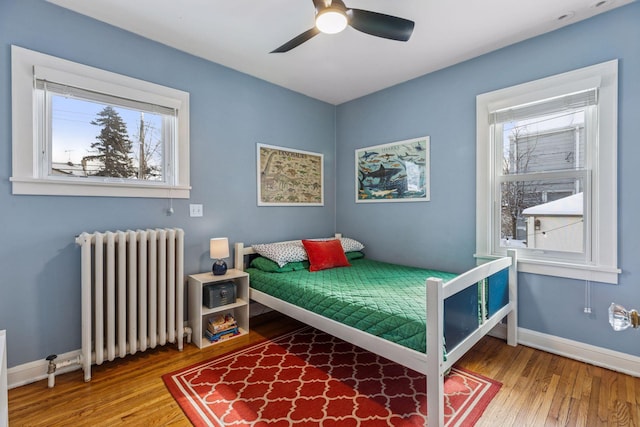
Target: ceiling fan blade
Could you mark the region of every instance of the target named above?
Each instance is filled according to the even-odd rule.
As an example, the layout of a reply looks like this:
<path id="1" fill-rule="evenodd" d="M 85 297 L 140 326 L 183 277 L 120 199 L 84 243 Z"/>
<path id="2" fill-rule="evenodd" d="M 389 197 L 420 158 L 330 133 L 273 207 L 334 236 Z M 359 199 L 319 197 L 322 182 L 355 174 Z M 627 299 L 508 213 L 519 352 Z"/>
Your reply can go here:
<path id="1" fill-rule="evenodd" d="M 292 39 L 276 49 L 269 53 L 282 53 L 287 52 L 307 41 L 318 34 L 320 32 L 315 26 Z"/>
<path id="2" fill-rule="evenodd" d="M 314 4 L 315 10 L 316 8 L 316 13 L 325 8 L 329 6 L 326 0 L 312 0 Z"/>
<path id="3" fill-rule="evenodd" d="M 376 12 L 358 9 L 348 9 L 347 14 L 350 18 L 350 25 L 355 29 L 364 33 L 388 39 L 400 41 L 408 41 L 414 28 L 415 23 L 409 20 Z"/>
<path id="4" fill-rule="evenodd" d="M 348 9 L 342 0 L 325 0 L 326 7 L 334 7 L 341 8 L 345 10 Z"/>

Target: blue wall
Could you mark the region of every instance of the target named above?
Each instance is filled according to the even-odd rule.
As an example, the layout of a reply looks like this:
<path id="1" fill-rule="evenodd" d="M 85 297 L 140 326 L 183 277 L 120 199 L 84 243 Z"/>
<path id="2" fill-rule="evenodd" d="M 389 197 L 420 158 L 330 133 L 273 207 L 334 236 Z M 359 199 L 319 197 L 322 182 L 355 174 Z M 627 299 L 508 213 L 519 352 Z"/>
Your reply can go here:
<path id="1" fill-rule="evenodd" d="M 640 99 L 640 3 L 634 3 L 602 15 L 500 50 L 341 105 L 337 109 L 337 183 L 337 229 L 366 243 L 369 257 L 461 272 L 474 265 L 475 237 L 475 169 L 476 132 L 475 105 L 476 95 L 617 58 L 619 62 L 619 134 L 618 145 L 619 172 L 618 185 L 619 265 L 623 271 L 618 285 L 591 283 L 592 315 L 585 315 L 585 282 L 551 277 L 519 274 L 520 327 L 640 356 L 637 331 L 614 332 L 608 325 L 607 308 L 612 301 L 638 307 L 640 303 L 640 225 L 636 214 L 640 210 L 639 171 Z M 356 204 L 354 192 L 354 149 L 362 147 L 417 137 L 426 135 L 431 137 L 431 202 L 425 203 Z"/>
<path id="2" fill-rule="evenodd" d="M 0 8 L 0 329 L 6 329 L 8 338 L 8 363 L 10 367 L 41 359 L 52 353 L 63 353 L 80 348 L 80 296 L 79 249 L 74 242 L 74 236 L 84 231 L 155 227 L 182 227 L 185 231 L 185 274 L 209 271 L 208 242 L 209 237 L 228 236 L 231 243 L 238 241 L 255 242 L 310 236 L 329 236 L 335 228 L 334 136 L 335 106 L 306 97 L 213 63 L 188 55 L 42 1 L 28 0 L 1 0 Z M 156 199 L 18 196 L 11 195 L 11 121 L 10 44 L 191 92 L 191 200 L 173 200 L 174 216 L 167 216 L 168 199 Z M 256 146 L 258 142 L 323 153 L 325 157 L 325 207 L 256 207 Z M 189 218 L 188 203 L 204 204 L 204 218 Z"/>
<path id="3" fill-rule="evenodd" d="M 330 235 L 336 230 L 365 242 L 369 257 L 456 271 L 474 266 L 475 232 L 475 95 L 619 57 L 620 61 L 619 156 L 619 264 L 623 271 L 619 285 L 591 284 L 593 315 L 584 315 L 584 282 L 520 274 L 520 323 L 526 328 L 640 356 L 637 334 L 632 331 L 614 333 L 607 324 L 606 310 L 611 300 L 640 306 L 640 235 L 635 213 L 640 209 L 637 160 L 640 156 L 639 144 L 640 56 L 640 6 L 639 2 L 345 104 L 334 107 L 106 25 L 39 0 L 1 0 L 0 13 L 0 329 L 7 329 L 9 367 L 43 359 L 46 355 L 80 348 L 80 303 L 79 251 L 73 237 L 83 231 L 176 226 L 186 231 L 185 268 L 186 274 L 209 270 L 208 238 L 227 235 L 231 241 L 253 242 Z M 146 199 L 26 196 L 11 196 L 11 137 L 10 44 L 191 92 L 191 200 L 173 200 L 174 216 L 167 216 L 168 199 Z M 417 137 L 431 136 L 431 203 L 354 204 L 354 148 Z M 259 142 L 324 153 L 325 157 L 325 206 L 300 208 L 256 207 L 255 144 Z M 188 203 L 203 203 L 204 218 L 189 218 Z"/>

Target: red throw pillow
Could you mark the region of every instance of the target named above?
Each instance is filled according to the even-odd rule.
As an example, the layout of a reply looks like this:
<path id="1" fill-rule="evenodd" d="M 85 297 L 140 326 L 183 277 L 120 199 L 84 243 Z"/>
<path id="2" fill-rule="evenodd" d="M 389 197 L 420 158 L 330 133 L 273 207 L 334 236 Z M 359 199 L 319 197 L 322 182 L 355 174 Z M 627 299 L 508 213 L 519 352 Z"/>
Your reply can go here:
<path id="1" fill-rule="evenodd" d="M 351 265 L 347 259 L 341 244 L 339 240 L 334 240 L 322 241 L 302 240 L 309 259 L 310 265 L 309 271 L 318 271 L 331 268 L 349 266 Z"/>

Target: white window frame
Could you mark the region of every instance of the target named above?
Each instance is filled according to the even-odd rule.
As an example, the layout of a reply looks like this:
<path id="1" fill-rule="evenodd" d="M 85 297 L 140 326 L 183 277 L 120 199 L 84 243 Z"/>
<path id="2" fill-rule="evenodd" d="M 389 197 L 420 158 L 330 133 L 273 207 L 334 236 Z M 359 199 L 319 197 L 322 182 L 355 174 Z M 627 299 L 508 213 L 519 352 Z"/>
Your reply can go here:
<path id="1" fill-rule="evenodd" d="M 596 140 L 588 144 L 590 167 L 589 185 L 591 192 L 590 203 L 585 203 L 589 213 L 585 239 L 589 246 L 583 259 L 569 260 L 560 260 L 547 256 L 542 252 L 520 250 L 518 256 L 519 271 L 523 272 L 616 284 L 621 271 L 617 266 L 617 118 L 618 92 L 618 60 L 607 62 L 484 94 L 478 95 L 476 105 L 477 140 L 476 195 L 476 257 L 481 259 L 498 257 L 506 254 L 506 248 L 501 248 L 494 238 L 500 229 L 496 217 L 500 212 L 499 203 L 500 197 L 496 177 L 502 164 L 497 161 L 497 149 L 490 117 L 491 112 L 591 89 L 598 88 L 597 131 Z"/>
<path id="2" fill-rule="evenodd" d="M 12 177 L 12 194 L 129 197 L 189 198 L 190 192 L 189 151 L 189 93 L 175 89 L 80 64 L 12 45 Z M 176 126 L 174 144 L 165 153 L 167 168 L 165 182 L 130 180 L 106 179 L 58 178 L 45 173 L 49 156 L 40 155 L 42 144 L 39 133 L 39 115 L 35 81 L 37 72 L 39 78 L 45 77 L 57 83 L 116 97 L 167 107 L 176 110 Z"/>

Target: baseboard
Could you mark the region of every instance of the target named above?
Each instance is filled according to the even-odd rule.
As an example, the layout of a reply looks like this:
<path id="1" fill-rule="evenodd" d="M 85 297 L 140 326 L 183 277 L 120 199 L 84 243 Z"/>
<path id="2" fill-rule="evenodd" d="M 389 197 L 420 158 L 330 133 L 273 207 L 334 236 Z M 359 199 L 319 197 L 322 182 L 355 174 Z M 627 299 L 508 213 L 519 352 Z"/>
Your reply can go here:
<path id="1" fill-rule="evenodd" d="M 47 378 L 48 361 L 42 359 L 13 367 L 8 369 L 8 388 L 10 389 L 39 381 Z M 74 351 L 58 355 L 57 360 L 59 361 L 75 359 L 82 353 L 79 349 Z M 56 375 L 81 369 L 81 364 L 71 365 L 57 369 Z"/>
<path id="2" fill-rule="evenodd" d="M 576 360 L 636 377 L 640 377 L 640 357 L 635 356 L 620 352 L 575 341 L 522 328 L 518 328 L 518 343 L 530 347 Z M 491 331 L 490 335 L 506 339 L 506 325 L 500 323 Z"/>
<path id="3" fill-rule="evenodd" d="M 47 371 L 49 362 L 44 359 L 36 361 L 30 362 L 7 369 L 8 379 L 8 388 L 10 389 L 39 381 L 48 377 Z M 77 360 L 81 354 L 81 350 L 80 349 L 62 354 L 58 354 L 56 360 L 57 362 Z M 56 375 L 82 369 L 81 363 L 59 367 L 56 371 Z M 191 343 L 191 330 L 188 325 L 188 322 L 184 321 L 184 332 L 183 338 L 187 338 L 187 343 Z"/>

